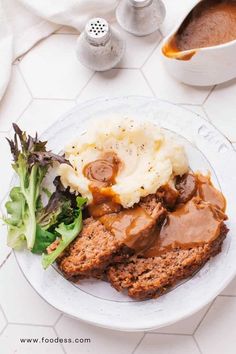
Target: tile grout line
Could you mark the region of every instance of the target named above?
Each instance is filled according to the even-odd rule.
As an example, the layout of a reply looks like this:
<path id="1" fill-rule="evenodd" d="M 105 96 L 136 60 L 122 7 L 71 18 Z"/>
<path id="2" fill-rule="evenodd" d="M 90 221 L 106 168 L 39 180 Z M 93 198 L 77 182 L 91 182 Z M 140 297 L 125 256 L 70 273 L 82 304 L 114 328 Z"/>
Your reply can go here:
<path id="1" fill-rule="evenodd" d="M 117 70 L 115 69 L 120 70 L 135 70 L 133 71 L 138 70 L 141 68 L 139 66 L 135 67 L 125 67 L 117 66 L 109 70 Z"/>
<path id="2" fill-rule="evenodd" d="M 146 333 L 144 332 L 141 338 L 136 345 L 131 353 L 132 354 L 134 354 L 142 342 L 144 338 L 146 335 Z"/>
<path id="3" fill-rule="evenodd" d="M 17 69 L 27 89 L 31 97 L 31 101 L 33 99 L 33 95 L 29 86 L 22 72 L 19 64 L 20 62 L 16 64 Z"/>
<path id="4" fill-rule="evenodd" d="M 60 314 L 56 321 L 54 322 L 53 327 L 54 329 L 55 327 L 63 316 L 63 313 L 60 313 Z"/>
<path id="5" fill-rule="evenodd" d="M 236 295 L 230 295 L 232 294 L 227 295 L 225 294 L 221 294 L 217 296 L 220 297 L 225 297 L 232 298 L 236 298 Z"/>
<path id="6" fill-rule="evenodd" d="M 5 312 L 1 304 L 0 303 L 0 308 L 3 314 L 7 324 L 8 324 L 8 320 Z"/>
<path id="7" fill-rule="evenodd" d="M 8 323 L 6 323 L 0 332 L 0 338 L 1 336 L 4 332 L 8 325 Z"/>
<path id="8" fill-rule="evenodd" d="M 192 337 L 195 343 L 200 354 L 203 354 L 199 344 L 196 339 L 194 335 Z"/>
<path id="9" fill-rule="evenodd" d="M 141 67 L 139 70 L 141 73 L 141 74 L 145 81 L 153 96 L 153 98 L 156 98 L 156 96 L 155 92 L 150 84 L 143 71 Z"/>
<path id="10" fill-rule="evenodd" d="M 192 107 L 196 107 L 197 105 L 198 108 L 202 108 L 202 104 L 198 104 L 184 103 L 185 104 L 181 103 L 181 105 L 189 106 Z"/>
<path id="11" fill-rule="evenodd" d="M 11 255 L 12 254 L 12 250 L 11 250 L 3 261 L 0 265 L 0 270 L 2 268 L 7 261 Z"/>
<path id="12" fill-rule="evenodd" d="M 94 77 L 96 75 L 96 71 L 95 70 L 87 82 L 75 97 L 74 100 L 76 100 L 77 103 L 77 100 L 81 95 L 91 81 Z"/>
<path id="13" fill-rule="evenodd" d="M 67 354 L 66 348 L 64 347 L 63 343 L 60 343 L 63 350 L 65 354 Z M 59 334 L 56 329 L 57 328 L 53 327 L 54 331 L 59 338 L 60 338 Z"/>
<path id="14" fill-rule="evenodd" d="M 168 35 L 164 35 L 161 28 L 159 28 L 159 31 L 163 38 L 163 39 L 169 35 L 167 34 Z"/>
<path id="15" fill-rule="evenodd" d="M 204 106 L 204 104 L 202 104 L 202 108 L 207 118 L 207 119 L 211 124 L 211 120 Z"/>
<path id="16" fill-rule="evenodd" d="M 28 104 L 21 113 L 15 121 L 15 123 L 19 122 L 19 121 L 27 110 L 31 105 L 32 104 L 34 100 L 33 98 L 33 96 Z M 12 126 L 12 125 L 11 123 L 11 127 L 9 131 L 9 135 L 13 134 L 12 133 L 12 132 L 14 133 Z"/>
<path id="17" fill-rule="evenodd" d="M 210 96 L 211 94 L 217 86 L 218 85 L 213 85 L 208 94 L 204 100 L 202 104 L 203 105 L 204 105 Z"/>
<path id="18" fill-rule="evenodd" d="M 181 336 L 192 337 L 193 334 L 183 333 L 174 333 L 156 332 L 146 331 L 145 333 L 153 335 L 159 334 L 158 335 L 172 336 L 171 335 Z"/>
<path id="19" fill-rule="evenodd" d="M 196 333 L 198 329 L 202 323 L 203 321 L 206 317 L 212 307 L 215 302 L 217 298 L 217 296 L 212 302 L 205 313 L 200 321 L 196 327 L 192 335 L 195 336 Z"/>
<path id="20" fill-rule="evenodd" d="M 34 96 L 33 99 L 33 101 L 37 100 L 48 101 L 75 101 L 75 98 L 66 98 L 50 97 L 52 98 L 46 97 L 40 97 Z"/>
<path id="21" fill-rule="evenodd" d="M 194 337 L 194 335 L 200 324 L 203 320 L 207 314 L 213 304 L 213 302 L 216 300 L 214 299 L 212 303 L 210 303 L 203 315 L 202 317 L 197 324 L 194 329 L 191 335 L 192 336 Z"/>
<path id="22" fill-rule="evenodd" d="M 143 63 L 140 68 L 140 69 L 144 69 L 143 68 L 147 62 L 151 57 L 160 44 L 163 40 L 164 38 L 160 30 L 158 30 L 159 33 L 161 37 L 157 44 L 155 45 L 153 49 L 149 54 L 148 56 Z"/>
<path id="23" fill-rule="evenodd" d="M 53 325 L 40 324 L 36 324 L 24 322 L 20 322 L 8 321 L 8 324 L 18 326 L 23 326 L 38 327 L 53 328 Z"/>
<path id="24" fill-rule="evenodd" d="M 64 344 L 59 342 L 60 346 L 61 347 L 64 354 L 68 354 L 67 353 L 63 345 Z M 57 332 L 55 328 L 53 326 L 52 328 L 57 337 L 60 338 L 60 337 Z"/>
<path id="25" fill-rule="evenodd" d="M 1 336 L 7 327 L 9 323 L 7 317 L 3 308 L 1 304 L 0 303 L 0 308 L 3 314 L 4 318 L 6 322 L 4 326 L 0 332 L 0 338 Z"/>

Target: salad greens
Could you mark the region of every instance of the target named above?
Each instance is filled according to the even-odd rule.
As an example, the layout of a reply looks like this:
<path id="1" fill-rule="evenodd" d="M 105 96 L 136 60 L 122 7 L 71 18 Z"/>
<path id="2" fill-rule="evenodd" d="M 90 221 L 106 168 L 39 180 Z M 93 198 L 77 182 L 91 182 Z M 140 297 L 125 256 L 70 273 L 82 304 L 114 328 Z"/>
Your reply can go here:
<path id="1" fill-rule="evenodd" d="M 45 268 L 53 262 L 57 257 L 78 234 L 82 227 L 82 209 L 87 200 L 77 197 L 62 186 L 58 177 L 53 181 L 56 189 L 52 194 L 41 185 L 47 172 L 54 162 L 70 164 L 63 156 L 58 155 L 46 150 L 46 141 L 39 141 L 38 136 L 32 137 L 23 132 L 16 124 L 13 124 L 15 134 L 13 140 L 8 140 L 13 158 L 13 167 L 19 178 L 19 186 L 12 188 L 9 195 L 9 199 L 5 206 L 9 217 L 4 219 L 8 226 L 8 245 L 13 248 L 18 249 L 26 247 L 32 252 L 40 254 L 44 253 L 43 258 L 43 264 Z M 47 248 L 57 239 L 58 246 L 52 254 L 45 255 Z M 48 197 L 48 203 L 43 207 L 41 197 L 43 191 Z"/>
<path id="2" fill-rule="evenodd" d="M 88 201 L 86 199 L 81 197 L 77 197 L 76 199 L 77 203 L 77 209 L 76 207 L 75 212 L 74 220 L 73 222 L 69 224 L 65 224 L 64 222 L 60 223 L 59 225 L 55 230 L 61 237 L 56 239 L 57 244 L 55 250 L 47 254 L 43 254 L 42 261 L 43 266 L 45 269 L 51 264 L 52 264 L 55 260 L 64 250 L 75 238 L 78 235 L 82 228 L 82 209 L 83 205 Z"/>

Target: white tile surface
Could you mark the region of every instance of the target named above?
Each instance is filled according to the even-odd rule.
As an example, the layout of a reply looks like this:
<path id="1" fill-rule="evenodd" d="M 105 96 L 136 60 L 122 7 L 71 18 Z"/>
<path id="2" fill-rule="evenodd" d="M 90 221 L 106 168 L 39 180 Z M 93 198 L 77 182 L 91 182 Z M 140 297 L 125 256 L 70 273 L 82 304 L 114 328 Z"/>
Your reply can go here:
<path id="1" fill-rule="evenodd" d="M 9 187 L 9 184 L 13 175 L 13 171 L 11 166 L 12 160 L 12 159 L 8 142 L 7 143 L 6 137 L 9 137 L 9 134 L 5 133 L 0 133 L 0 152 L 1 156 L 0 157 L 1 163 L 1 167 L 2 175 L 1 173 L 0 193 L 0 202 L 1 204 L 2 200 L 8 191 Z M 3 171 L 3 165 L 4 167 L 4 174 Z"/>
<path id="2" fill-rule="evenodd" d="M 193 333 L 197 327 L 203 317 L 210 305 L 210 304 L 206 306 L 201 310 L 195 314 L 187 318 L 172 325 L 153 331 L 153 332 L 158 333 L 180 334 L 193 334 Z"/>
<path id="3" fill-rule="evenodd" d="M 6 319 L 1 308 L 0 309 L 0 333 L 2 332 L 7 323 Z"/>
<path id="4" fill-rule="evenodd" d="M 224 353 L 231 354 L 235 354 L 236 342 L 235 330 L 236 324 L 236 298 L 218 297 L 213 305 L 207 314 L 202 323 L 196 332 L 195 335 L 201 350 L 203 354 L 220 354 Z"/>
<path id="5" fill-rule="evenodd" d="M 50 100 L 34 99 L 29 106 L 24 112 L 19 119 L 18 123 L 21 129 L 26 130 L 30 134 L 35 134 L 36 130 L 40 134 L 53 124 L 59 117 L 68 111 L 76 104 L 75 101 L 65 100 Z"/>
<path id="6" fill-rule="evenodd" d="M 42 337 L 51 339 L 55 339 L 56 337 L 55 333 L 52 328 L 47 327 L 20 325 L 9 324 L 0 338 L 0 343 L 1 353 L 6 354 L 40 354 L 44 353 L 51 354 L 63 354 L 63 350 L 60 344 L 54 343 L 21 343 L 20 339 L 31 339 L 35 338 L 42 342 Z"/>
<path id="7" fill-rule="evenodd" d="M 126 49 L 125 54 L 121 62 L 116 67 L 123 68 L 138 68 L 142 66 L 146 60 L 151 54 L 154 49 L 158 44 L 161 41 L 162 37 L 159 31 L 147 36 L 143 37 L 138 37 L 128 33 L 123 30 L 118 24 L 113 24 L 114 29 L 118 30 L 125 39 L 126 45 Z"/>
<path id="8" fill-rule="evenodd" d="M 192 87 L 186 85 L 179 82 L 170 76 L 163 65 L 160 49 L 161 46 L 158 46 L 157 48 L 148 60 L 143 67 L 143 72 L 151 86 L 155 94 L 158 98 L 168 100 L 175 103 L 188 104 L 202 104 L 208 95 L 212 87 L 206 87 L 202 88 Z"/>
<path id="9" fill-rule="evenodd" d="M 113 97 L 131 95 L 138 95 L 151 96 L 152 93 L 140 71 L 139 70 L 123 69 L 113 69 L 109 71 L 102 73 L 96 73 L 82 92 L 78 98 L 78 102 L 82 102 L 91 99 L 99 97 Z"/>
<path id="10" fill-rule="evenodd" d="M 12 68 L 12 74 L 10 82 L 4 97 L 0 103 L 0 131 L 7 131 L 10 129 L 12 122 L 15 122 L 19 117 L 19 116 L 31 101 L 31 96 L 19 72 L 18 67 L 14 65 Z"/>
<path id="11" fill-rule="evenodd" d="M 92 75 L 92 71 L 81 65 L 77 59 L 75 54 L 76 36 L 70 35 L 57 34 L 51 36 L 34 47 L 21 61 L 20 66 L 23 75 L 29 86 L 32 93 L 35 98 L 52 98 L 73 99 L 77 95 L 87 82 Z"/>
<path id="12" fill-rule="evenodd" d="M 22 274 L 16 262 L 14 255 L 12 254 L 1 269 L 0 274 L 0 283 L 5 285 L 0 287 L 0 303 L 6 315 L 9 322 L 32 324 L 36 324 L 53 325 L 60 315 L 60 313 L 49 305 L 42 299 L 38 295 L 31 287 Z M 29 298 L 30 300 L 30 308 L 29 305 Z"/>
<path id="13" fill-rule="evenodd" d="M 11 252 L 11 247 L 10 249 L 7 245 L 7 228 L 3 221 L 0 221 L 0 236 L 1 234 L 0 241 L 0 270 L 3 263 L 7 258 Z"/>
<path id="14" fill-rule="evenodd" d="M 209 116 L 211 122 L 232 141 L 236 142 L 236 106 L 235 102 L 236 92 L 236 80 L 233 80 L 227 83 L 219 85 L 215 88 L 208 99 L 204 105 L 205 110 Z"/>
<path id="15" fill-rule="evenodd" d="M 90 338 L 91 342 L 89 343 L 78 344 L 74 343 L 70 344 L 64 344 L 65 349 L 68 354 L 82 354 L 86 353 L 111 354 L 121 354 L 130 353 L 138 343 L 144 334 L 139 332 L 133 333 L 114 331 L 108 330 L 96 327 L 77 321 L 66 316 L 63 316 L 58 322 L 55 328 L 57 332 L 60 337 L 83 338 Z"/>
<path id="16" fill-rule="evenodd" d="M 224 295 L 229 295 L 236 296 L 236 278 L 234 278 L 232 282 L 225 288 L 221 294 Z"/>
<path id="17" fill-rule="evenodd" d="M 200 354 L 194 340 L 191 336 L 177 335 L 171 335 L 157 334 L 151 333 L 153 334 L 146 334 L 140 345 L 139 345 L 137 349 L 134 353 L 137 354 L 141 354 L 145 353 L 152 354 Z"/>

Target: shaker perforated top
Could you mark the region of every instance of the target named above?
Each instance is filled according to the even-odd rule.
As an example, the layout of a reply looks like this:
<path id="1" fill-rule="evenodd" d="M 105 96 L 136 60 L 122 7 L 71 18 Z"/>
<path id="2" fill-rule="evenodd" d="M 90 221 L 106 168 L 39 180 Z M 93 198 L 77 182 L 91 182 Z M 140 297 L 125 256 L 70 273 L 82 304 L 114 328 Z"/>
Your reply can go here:
<path id="1" fill-rule="evenodd" d="M 90 44 L 95 45 L 101 45 L 105 44 L 110 37 L 111 33 L 109 24 L 108 23 L 105 19 L 101 18 L 92 18 L 86 25 L 85 30 L 85 34 L 86 38 Z"/>

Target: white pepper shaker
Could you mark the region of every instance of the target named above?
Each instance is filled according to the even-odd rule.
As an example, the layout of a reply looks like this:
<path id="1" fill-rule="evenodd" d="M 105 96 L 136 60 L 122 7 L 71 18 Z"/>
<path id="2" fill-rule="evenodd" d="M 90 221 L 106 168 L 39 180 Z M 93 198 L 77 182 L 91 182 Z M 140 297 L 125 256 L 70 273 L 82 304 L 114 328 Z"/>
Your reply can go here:
<path id="1" fill-rule="evenodd" d="M 125 44 L 120 35 L 118 31 L 113 29 L 105 19 L 101 18 L 94 18 L 89 20 L 85 27 L 84 31 L 82 32 L 77 41 L 77 46 L 76 50 L 77 56 L 80 62 L 87 67 L 93 70 L 98 71 L 105 71 L 110 69 L 114 67 L 121 59 L 124 53 L 125 49 Z"/>
<path id="2" fill-rule="evenodd" d="M 118 22 L 122 28 L 131 33 L 137 36 L 144 36 L 152 33 L 159 29 L 160 26 L 164 20 L 166 13 L 165 7 L 162 0 L 121 0 L 121 1 L 117 8 L 116 13 L 116 17 Z"/>

